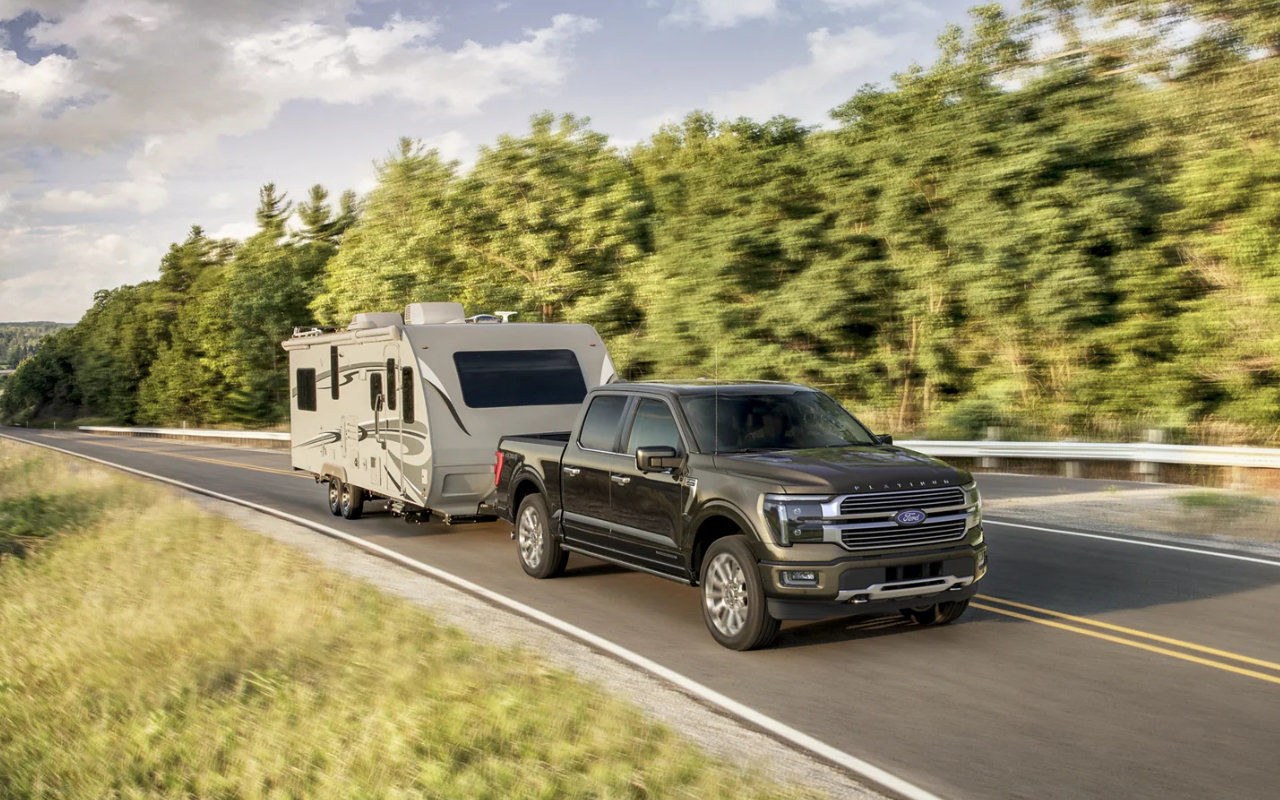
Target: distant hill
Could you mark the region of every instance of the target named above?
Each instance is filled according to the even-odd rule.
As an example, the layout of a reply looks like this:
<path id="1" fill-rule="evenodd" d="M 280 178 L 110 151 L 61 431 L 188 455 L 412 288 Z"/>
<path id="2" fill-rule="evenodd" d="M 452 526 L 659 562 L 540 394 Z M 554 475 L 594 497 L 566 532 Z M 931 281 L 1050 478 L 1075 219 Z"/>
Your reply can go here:
<path id="1" fill-rule="evenodd" d="M 34 353 L 40 339 L 61 328 L 67 327 L 68 323 L 40 321 L 30 322 L 10 322 L 0 323 L 0 369 L 10 369 L 16 367 L 18 363 L 28 356 Z"/>

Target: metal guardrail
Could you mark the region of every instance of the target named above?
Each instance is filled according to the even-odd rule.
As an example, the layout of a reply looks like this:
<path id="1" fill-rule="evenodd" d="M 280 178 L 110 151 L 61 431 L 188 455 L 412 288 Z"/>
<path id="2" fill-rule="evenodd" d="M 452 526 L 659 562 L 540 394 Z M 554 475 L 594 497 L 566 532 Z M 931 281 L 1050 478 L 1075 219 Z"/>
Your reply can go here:
<path id="1" fill-rule="evenodd" d="M 167 437 L 183 437 L 233 439 L 251 441 L 290 441 L 290 432 L 272 432 L 200 429 L 97 426 L 79 426 L 79 430 L 94 433 L 105 433 L 127 435 Z"/>
<path id="2" fill-rule="evenodd" d="M 1045 459 L 1063 461 L 1113 461 L 1143 463 L 1280 469 L 1280 448 L 1235 447 L 1141 443 L 1043 442 L 904 440 L 896 443 L 904 447 L 940 457 Z"/>
<path id="3" fill-rule="evenodd" d="M 1040 442 L 917 440 L 901 440 L 895 444 L 936 457 L 1035 459 L 1066 461 L 1117 461 L 1122 462 L 1280 469 L 1280 448 L 1230 447 L 1142 443 Z M 213 438 L 255 441 L 290 441 L 290 433 L 176 428 L 157 428 L 81 426 L 80 430 L 95 433 L 109 433 L 126 435 Z"/>

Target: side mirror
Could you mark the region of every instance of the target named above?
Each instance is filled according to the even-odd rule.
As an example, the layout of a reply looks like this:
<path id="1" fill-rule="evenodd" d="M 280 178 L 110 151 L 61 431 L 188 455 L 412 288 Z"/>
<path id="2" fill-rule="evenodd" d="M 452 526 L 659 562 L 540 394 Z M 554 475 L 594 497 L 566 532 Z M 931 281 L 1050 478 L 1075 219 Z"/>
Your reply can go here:
<path id="1" fill-rule="evenodd" d="M 683 465 L 684 459 L 675 448 L 668 446 L 637 447 L 636 456 L 636 465 L 638 470 L 646 473 L 677 469 Z"/>
<path id="2" fill-rule="evenodd" d="M 380 412 L 384 410 L 385 404 L 385 397 L 380 391 L 375 398 L 375 411 Z"/>
<path id="3" fill-rule="evenodd" d="M 893 445 L 893 436 L 890 434 L 881 434 L 876 437 L 881 445 Z"/>

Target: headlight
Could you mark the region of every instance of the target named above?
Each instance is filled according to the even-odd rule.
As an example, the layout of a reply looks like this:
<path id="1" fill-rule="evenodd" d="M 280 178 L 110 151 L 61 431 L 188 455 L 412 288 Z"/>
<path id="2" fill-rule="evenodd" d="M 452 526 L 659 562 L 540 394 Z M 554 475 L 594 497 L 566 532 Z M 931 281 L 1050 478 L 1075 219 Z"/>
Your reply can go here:
<path id="1" fill-rule="evenodd" d="M 966 519 L 966 530 L 981 524 L 982 519 L 981 514 L 981 494 L 975 482 L 962 487 L 967 514 Z"/>
<path id="2" fill-rule="evenodd" d="M 778 544 L 788 546 L 794 543 L 823 541 L 822 518 L 822 497 L 773 494 L 764 494 L 762 498 L 762 512 L 769 524 L 773 537 Z"/>

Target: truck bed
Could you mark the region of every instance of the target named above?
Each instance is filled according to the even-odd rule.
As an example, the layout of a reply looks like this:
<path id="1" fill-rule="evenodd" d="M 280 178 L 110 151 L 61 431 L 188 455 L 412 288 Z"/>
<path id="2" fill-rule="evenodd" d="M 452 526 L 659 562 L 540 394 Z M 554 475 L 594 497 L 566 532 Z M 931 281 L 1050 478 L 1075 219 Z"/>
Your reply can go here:
<path id="1" fill-rule="evenodd" d="M 568 431 L 536 433 L 514 435 L 509 435 L 501 437 L 501 442 L 508 443 L 524 442 L 534 444 L 551 443 L 568 444 L 572 432 Z"/>

